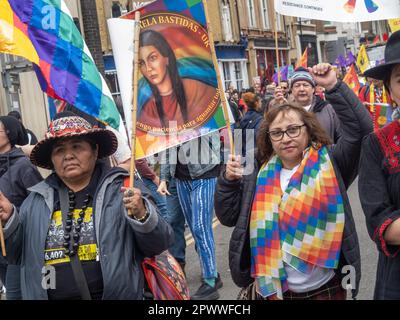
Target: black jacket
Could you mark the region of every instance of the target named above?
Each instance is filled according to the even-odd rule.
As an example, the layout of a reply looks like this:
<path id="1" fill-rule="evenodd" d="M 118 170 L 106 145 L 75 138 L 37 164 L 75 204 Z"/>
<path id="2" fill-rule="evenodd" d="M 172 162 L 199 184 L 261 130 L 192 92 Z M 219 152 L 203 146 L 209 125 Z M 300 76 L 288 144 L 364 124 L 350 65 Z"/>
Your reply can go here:
<path id="1" fill-rule="evenodd" d="M 40 182 L 42 178 L 39 172 L 36 168 L 19 148 L 14 148 L 6 153 L 0 154 L 0 190 L 18 209 L 29 193 L 27 189 L 32 186 Z"/>
<path id="2" fill-rule="evenodd" d="M 239 112 L 238 104 L 233 100 L 232 99 L 229 103 L 233 118 L 234 118 L 235 124 L 240 122 L 240 121 L 242 117 L 240 110 Z"/>
<path id="3" fill-rule="evenodd" d="M 328 97 L 343 125 L 343 133 L 337 144 L 330 149 L 331 156 L 344 203 L 345 215 L 345 222 L 340 263 L 337 273 L 341 275 L 342 267 L 346 265 L 352 265 L 356 272 L 356 287 L 353 291 L 353 296 L 357 296 L 359 283 L 361 276 L 361 263 L 358 239 L 350 205 L 346 190 L 354 180 L 358 168 L 354 163 L 354 159 L 359 158 L 361 141 L 363 137 L 372 131 L 372 124 L 369 114 L 351 90 L 340 81 L 336 87 L 327 93 Z M 252 205 L 256 187 L 256 181 L 260 165 L 256 162 L 251 174 L 244 176 L 242 180 L 234 181 L 229 181 L 224 178 L 224 173 L 219 177 L 215 196 L 215 213 L 223 225 L 235 228 L 232 234 L 229 251 L 229 260 L 231 272 L 234 282 L 240 287 L 247 287 L 253 280 L 250 273 L 251 263 L 249 237 L 249 224 Z"/>
<path id="4" fill-rule="evenodd" d="M 327 101 L 322 100 L 319 96 L 315 96 L 313 100 L 312 106 L 310 110 L 312 112 L 315 114 L 319 122 L 322 127 L 330 137 L 332 139 L 333 143 L 337 143 L 340 137 L 340 122 L 336 114 L 334 109 L 331 104 Z"/>
<path id="5" fill-rule="evenodd" d="M 239 129 L 241 129 L 242 138 L 241 141 L 242 151 L 242 155 L 246 155 L 246 149 L 253 149 L 256 144 L 256 139 L 259 128 L 263 119 L 262 114 L 254 110 L 249 109 L 243 117 L 240 122 Z"/>
<path id="6" fill-rule="evenodd" d="M 400 164 L 399 160 L 400 148 L 400 125 L 397 121 L 369 136 L 363 141 L 360 164 L 359 189 L 359 194 L 362 207 L 366 218 L 367 228 L 370 236 L 375 243 L 379 251 L 379 256 L 374 299 L 385 299 L 396 300 L 400 299 L 400 246 L 388 245 L 384 239 L 384 233 L 389 225 L 394 221 L 400 218 Z"/>

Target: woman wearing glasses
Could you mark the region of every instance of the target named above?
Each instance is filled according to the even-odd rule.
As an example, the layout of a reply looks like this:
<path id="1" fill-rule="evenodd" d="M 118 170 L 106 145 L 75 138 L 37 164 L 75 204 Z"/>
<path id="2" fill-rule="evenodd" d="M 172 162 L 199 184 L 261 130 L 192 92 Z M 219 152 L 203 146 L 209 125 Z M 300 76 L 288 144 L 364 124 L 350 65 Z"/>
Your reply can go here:
<path id="1" fill-rule="evenodd" d="M 361 141 L 373 128 L 368 113 L 354 94 L 345 84 L 337 80 L 335 72 L 329 64 L 320 64 L 309 69 L 315 81 L 327 90 L 327 98 L 333 106 L 343 125 L 343 134 L 335 146 L 330 148 L 331 140 L 322 128 L 314 115 L 299 107 L 287 104 L 269 111 L 260 129 L 257 142 L 258 150 L 254 170 L 250 172 L 245 172 L 239 156 L 231 156 L 225 171 L 219 178 L 215 198 L 215 211 L 222 224 L 235 227 L 230 244 L 230 266 L 233 279 L 238 286 L 243 288 L 241 297 L 253 299 L 308 299 L 312 300 L 345 299 L 346 293 L 341 284 L 341 277 L 350 274 L 353 298 L 357 295 L 361 273 L 358 240 L 350 206 L 346 191 L 356 176 Z"/>

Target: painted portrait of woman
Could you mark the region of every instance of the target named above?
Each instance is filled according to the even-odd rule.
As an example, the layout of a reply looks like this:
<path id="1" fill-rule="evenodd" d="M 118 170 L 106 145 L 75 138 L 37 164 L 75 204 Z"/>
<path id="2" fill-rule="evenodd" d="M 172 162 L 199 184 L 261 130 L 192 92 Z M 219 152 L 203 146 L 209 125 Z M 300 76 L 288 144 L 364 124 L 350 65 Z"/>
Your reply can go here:
<path id="1" fill-rule="evenodd" d="M 170 45 L 161 33 L 153 30 L 145 30 L 140 32 L 139 67 L 144 79 L 150 87 L 152 94 L 143 105 L 138 116 L 138 122 L 141 129 L 146 128 L 149 129 L 144 131 L 163 132 L 169 131 L 165 128 L 175 127 L 177 130 L 171 131 L 179 131 L 193 128 L 199 125 L 198 117 L 204 112 L 213 100 L 218 98 L 218 96 L 216 88 L 198 80 L 189 78 L 182 78 L 179 73 L 177 60 L 173 50 Z"/>

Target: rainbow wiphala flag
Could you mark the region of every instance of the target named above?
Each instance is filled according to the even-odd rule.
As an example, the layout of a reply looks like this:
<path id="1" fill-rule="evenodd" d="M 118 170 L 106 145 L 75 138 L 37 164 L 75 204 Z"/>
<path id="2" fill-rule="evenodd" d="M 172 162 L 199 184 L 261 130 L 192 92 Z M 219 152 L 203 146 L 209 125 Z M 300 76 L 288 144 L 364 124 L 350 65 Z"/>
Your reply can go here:
<path id="1" fill-rule="evenodd" d="M 386 126 L 392 122 L 392 115 L 394 110 L 393 107 L 388 104 L 376 104 L 378 105 L 373 105 L 369 106 L 369 110 L 372 116 L 374 130 L 378 130 Z"/>
<path id="2" fill-rule="evenodd" d="M 378 10 L 379 8 L 377 4 L 372 0 L 364 0 L 366 8 L 369 13 L 372 13 Z M 356 6 L 357 0 L 348 0 L 344 7 L 347 12 L 349 13 L 353 13 L 354 11 Z"/>
<path id="3" fill-rule="evenodd" d="M 86 113 L 93 116 L 117 129 L 120 123 L 120 116 L 110 92 L 103 78 L 99 72 L 87 47 L 71 16 L 69 11 L 63 0 L 0 0 L 0 52 L 21 56 L 29 60 L 33 63 L 43 91 L 53 98 L 66 101 Z"/>

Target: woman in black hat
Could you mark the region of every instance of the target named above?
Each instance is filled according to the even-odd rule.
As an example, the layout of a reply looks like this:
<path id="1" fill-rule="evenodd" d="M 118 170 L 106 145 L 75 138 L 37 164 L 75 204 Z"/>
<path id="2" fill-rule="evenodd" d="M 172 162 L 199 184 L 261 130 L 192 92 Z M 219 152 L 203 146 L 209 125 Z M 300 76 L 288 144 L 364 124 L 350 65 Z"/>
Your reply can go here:
<path id="1" fill-rule="evenodd" d="M 369 135 L 363 142 L 360 164 L 359 177 L 359 191 L 361 203 L 366 217 L 368 231 L 372 239 L 376 244 L 379 251 L 379 257 L 374 299 L 400 299 L 400 242 L 400 112 L 394 111 L 393 122 L 389 125 Z M 366 71 L 365 76 L 383 80 L 386 87 L 390 92 L 395 103 L 400 106 L 400 32 L 396 32 L 390 37 L 385 50 L 385 64 L 376 67 Z"/>
<path id="2" fill-rule="evenodd" d="M 29 193 L 28 189 L 42 180 L 41 176 L 37 169 L 24 154 L 21 149 L 14 147 L 17 145 L 24 145 L 28 143 L 28 140 L 25 128 L 18 120 L 10 116 L 2 116 L 0 119 L 0 194 L 5 197 L 18 209 Z M 4 259 L 0 256 L 0 280 L 5 283 L 7 291 L 7 300 L 17 300 L 21 299 L 19 270 L 19 266 L 15 265 L 7 265 Z"/>

